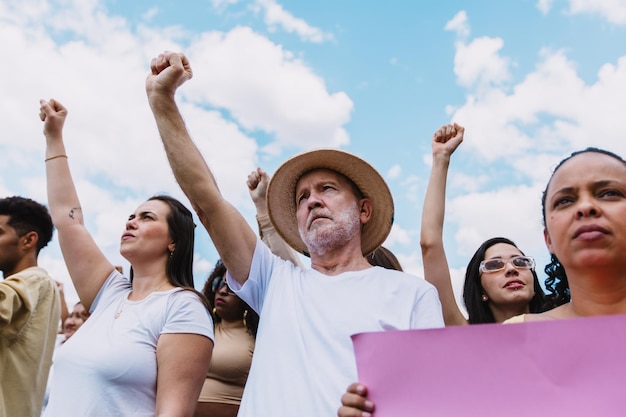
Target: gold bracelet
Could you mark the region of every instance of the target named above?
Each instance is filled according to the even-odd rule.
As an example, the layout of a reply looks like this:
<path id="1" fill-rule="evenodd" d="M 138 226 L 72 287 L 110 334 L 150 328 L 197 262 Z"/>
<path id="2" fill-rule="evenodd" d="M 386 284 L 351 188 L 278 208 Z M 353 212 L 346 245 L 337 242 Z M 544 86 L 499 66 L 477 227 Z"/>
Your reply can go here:
<path id="1" fill-rule="evenodd" d="M 60 154 L 58 155 L 46 158 L 44 161 L 45 162 L 47 162 L 54 159 L 58 158 L 62 158 L 62 157 L 67 159 L 68 157 L 68 156 L 64 154 Z"/>

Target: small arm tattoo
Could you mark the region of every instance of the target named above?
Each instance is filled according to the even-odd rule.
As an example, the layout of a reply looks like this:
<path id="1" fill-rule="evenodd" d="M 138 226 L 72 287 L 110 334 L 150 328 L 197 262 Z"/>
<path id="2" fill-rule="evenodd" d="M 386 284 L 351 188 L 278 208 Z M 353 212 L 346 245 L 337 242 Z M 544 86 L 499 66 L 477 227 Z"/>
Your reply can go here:
<path id="1" fill-rule="evenodd" d="M 80 210 L 82 209 L 79 207 L 74 207 L 76 208 L 72 208 L 69 213 L 69 217 L 72 219 L 74 219 L 74 215 L 75 211 Z"/>

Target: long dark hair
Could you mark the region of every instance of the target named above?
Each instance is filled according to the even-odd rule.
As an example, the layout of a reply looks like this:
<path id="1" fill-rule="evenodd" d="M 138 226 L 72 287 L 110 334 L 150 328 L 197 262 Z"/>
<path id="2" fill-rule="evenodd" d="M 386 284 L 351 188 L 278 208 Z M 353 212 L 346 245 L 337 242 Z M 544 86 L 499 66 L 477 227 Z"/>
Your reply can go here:
<path id="1" fill-rule="evenodd" d="M 218 260 L 213 270 L 210 274 L 205 283 L 202 292 L 205 297 L 209 300 L 210 308 L 213 318 L 214 323 L 218 323 L 222 320 L 220 316 L 216 314 L 214 302 L 215 302 L 215 295 L 223 285 L 226 285 L 226 281 L 225 277 L 227 270 L 221 260 Z M 254 337 L 256 337 L 259 321 L 259 315 L 244 301 L 235 295 L 234 296 L 240 299 L 244 307 L 245 315 L 245 323 L 248 333 Z"/>
<path id="2" fill-rule="evenodd" d="M 470 324 L 491 323 L 495 323 L 496 321 L 488 302 L 484 302 L 482 299 L 484 292 L 481 282 L 480 264 L 485 258 L 485 254 L 488 249 L 493 246 L 500 243 L 507 244 L 519 249 L 515 243 L 509 239 L 502 237 L 495 237 L 484 241 L 474 254 L 469 263 L 466 270 L 463 295 L 463 299 L 468 313 L 468 321 Z M 531 272 L 533 276 L 534 290 L 535 294 L 529 303 L 529 312 L 536 313 L 545 311 L 545 297 L 534 268 Z"/>
<path id="3" fill-rule="evenodd" d="M 547 276 L 545 283 L 547 294 L 548 306 L 555 307 L 569 302 L 571 298 L 568 280 L 565 269 L 555 255 L 551 254 L 551 262 L 545 266 L 544 270 Z M 542 194 L 542 214 L 544 229 L 546 226 L 546 202 L 548 189 L 555 174 L 561 167 L 566 162 L 578 155 L 592 152 L 606 155 L 615 159 L 626 165 L 626 160 L 613 152 L 599 148 L 593 147 L 587 147 L 587 148 L 573 152 L 568 156 L 559 162 L 554 169 L 550 178 Z"/>
<path id="4" fill-rule="evenodd" d="M 172 197 L 165 195 L 156 195 L 149 198 L 148 201 L 158 200 L 168 205 L 170 209 L 167 219 L 169 233 L 175 245 L 175 249 L 170 255 L 166 264 L 166 272 L 169 282 L 174 286 L 189 290 L 197 294 L 208 309 L 210 310 L 211 306 L 205 296 L 194 288 L 193 271 L 193 259 L 194 249 L 195 225 L 191 211 L 184 206 L 180 201 Z M 134 273 L 131 265 L 130 274 L 130 279 L 132 283 Z"/>
<path id="5" fill-rule="evenodd" d="M 380 266 L 386 269 L 396 270 L 403 271 L 402 267 L 399 261 L 393 252 L 383 246 L 379 246 L 376 250 L 366 257 L 369 264 L 373 266 Z"/>

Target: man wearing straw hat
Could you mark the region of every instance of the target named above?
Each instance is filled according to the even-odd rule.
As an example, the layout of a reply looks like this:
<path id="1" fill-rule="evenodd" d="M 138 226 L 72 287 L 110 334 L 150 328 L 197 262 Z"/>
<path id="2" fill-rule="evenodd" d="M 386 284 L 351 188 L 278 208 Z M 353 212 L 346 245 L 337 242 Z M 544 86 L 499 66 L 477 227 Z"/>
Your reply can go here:
<path id="1" fill-rule="evenodd" d="M 191 139 L 174 100 L 175 90 L 192 76 L 187 58 L 182 54 L 166 52 L 151 61 L 151 72 L 146 81 L 147 94 L 169 161 L 176 178 L 210 235 L 228 271 L 228 285 L 261 316 L 252 366 L 238 416 L 269 416 L 276 417 L 309 416 L 316 417 L 336 415 L 341 396 L 350 383 L 357 380 L 356 366 L 350 335 L 361 332 L 401 329 L 443 327 L 441 308 L 435 289 L 425 281 L 404 273 L 371 266 L 365 257 L 379 247 L 390 231 L 394 213 L 392 196 L 382 177 L 365 161 L 349 153 L 329 149 L 306 152 L 288 160 L 273 175 L 267 194 L 270 217 L 274 226 L 288 244 L 311 258 L 311 270 L 303 270 L 273 255 L 235 208 L 223 198 L 209 168 Z"/>

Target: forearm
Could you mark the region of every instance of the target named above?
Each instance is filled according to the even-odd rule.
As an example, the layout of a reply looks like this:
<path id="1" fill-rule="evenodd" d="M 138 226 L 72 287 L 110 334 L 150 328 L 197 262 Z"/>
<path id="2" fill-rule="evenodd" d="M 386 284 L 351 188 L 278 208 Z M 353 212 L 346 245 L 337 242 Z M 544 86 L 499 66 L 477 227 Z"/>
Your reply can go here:
<path id="1" fill-rule="evenodd" d="M 436 287 L 442 307 L 445 325 L 456 325 L 467 324 L 456 302 L 451 282 L 451 278 L 443 241 L 443 230 L 445 210 L 445 198 L 447 177 L 450 159 L 450 155 L 433 155 L 433 162 L 423 208 L 420 241 L 424 270 L 424 278 Z"/>
<path id="2" fill-rule="evenodd" d="M 202 202 L 206 204 L 222 198 L 213 175 L 199 150 L 188 133 L 186 126 L 173 97 L 154 93 L 148 98 L 167 157 L 178 184 L 194 206 Z"/>
<path id="3" fill-rule="evenodd" d="M 61 134 L 47 134 L 46 137 L 46 173 L 48 202 L 51 216 L 55 225 L 60 232 L 66 226 L 78 224 L 83 224 L 83 218 L 79 200 L 71 174 L 67 155 Z"/>
<path id="4" fill-rule="evenodd" d="M 59 292 L 61 305 L 61 330 L 62 332 L 63 324 L 70 314 L 68 309 L 66 300 L 64 295 L 64 291 L 60 290 Z"/>
<path id="5" fill-rule="evenodd" d="M 149 95 L 149 100 L 166 153 L 169 162 L 177 182 L 190 201 L 199 218 L 209 233 L 224 263 L 233 277 L 242 284 L 247 279 L 256 241 L 256 235 L 242 216 L 221 194 L 213 175 L 199 150 L 190 137 L 173 97 L 162 94 L 153 93 Z"/>
<path id="6" fill-rule="evenodd" d="M 425 196 L 422 214 L 420 241 L 423 250 L 427 250 L 434 245 L 442 244 L 442 240 L 445 209 L 445 198 L 447 177 L 450 157 L 440 157 L 433 155 L 433 163 Z"/>
<path id="7" fill-rule="evenodd" d="M 303 268 L 299 258 L 297 252 L 290 247 L 282 238 L 278 233 L 272 224 L 268 216 L 266 215 L 257 214 L 256 218 L 259 226 L 259 233 L 263 242 L 267 245 L 274 254 L 285 260 L 289 261 L 298 267 Z"/>

